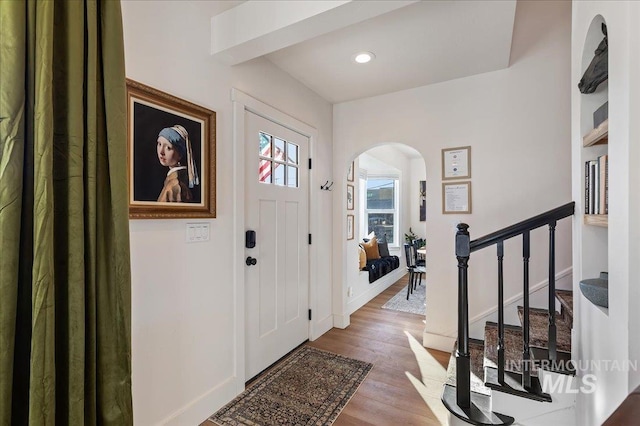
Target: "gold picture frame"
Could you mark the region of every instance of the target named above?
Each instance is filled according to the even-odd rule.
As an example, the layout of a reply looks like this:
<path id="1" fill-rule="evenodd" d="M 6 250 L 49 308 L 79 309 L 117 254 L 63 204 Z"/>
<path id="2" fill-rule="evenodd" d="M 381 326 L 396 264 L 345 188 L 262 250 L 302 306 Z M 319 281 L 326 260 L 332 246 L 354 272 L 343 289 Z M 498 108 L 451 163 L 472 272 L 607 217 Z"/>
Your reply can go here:
<path id="1" fill-rule="evenodd" d="M 472 202 L 471 181 L 465 181 L 463 182 L 442 182 L 442 214 L 472 214 Z"/>
<path id="2" fill-rule="evenodd" d="M 127 79 L 128 166 L 129 196 L 129 218 L 136 219 L 177 218 L 216 218 L 216 113 L 210 110 L 138 82 Z M 170 135 L 176 135 L 176 146 L 159 134 L 168 130 Z M 165 158 L 162 143 L 168 144 L 167 150 L 176 152 L 170 161 Z"/>
<path id="3" fill-rule="evenodd" d="M 446 148 L 442 150 L 442 180 L 463 179 L 471 179 L 471 146 L 463 146 L 465 147 Z"/>

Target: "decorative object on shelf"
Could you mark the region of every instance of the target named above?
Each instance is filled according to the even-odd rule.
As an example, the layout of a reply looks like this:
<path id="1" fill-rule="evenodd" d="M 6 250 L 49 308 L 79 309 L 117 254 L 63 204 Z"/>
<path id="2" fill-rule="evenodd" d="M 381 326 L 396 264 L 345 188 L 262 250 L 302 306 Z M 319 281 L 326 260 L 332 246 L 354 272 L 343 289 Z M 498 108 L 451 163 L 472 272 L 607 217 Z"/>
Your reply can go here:
<path id="1" fill-rule="evenodd" d="M 608 40 L 606 23 L 601 26 L 604 37 L 598 46 L 594 53 L 594 57 L 584 73 L 578 85 L 578 87 L 581 93 L 586 94 L 595 92 L 599 84 L 600 84 L 608 79 Z"/>
<path id="2" fill-rule="evenodd" d="M 350 210 L 354 210 L 354 186 L 352 185 L 347 185 L 347 209 Z"/>
<path id="3" fill-rule="evenodd" d="M 408 244 L 414 243 L 412 242 L 418 238 L 418 237 L 412 230 L 410 226 L 409 231 L 409 232 L 404 234 L 405 240 Z"/>
<path id="4" fill-rule="evenodd" d="M 347 181 L 352 182 L 354 182 L 354 162 L 352 161 L 349 168 L 347 176 Z"/>
<path id="5" fill-rule="evenodd" d="M 216 113 L 210 110 L 137 82 L 127 79 L 128 130 L 129 204 L 129 217 L 137 218 L 216 218 L 216 177 L 215 173 L 216 137 Z"/>
<path id="6" fill-rule="evenodd" d="M 471 207 L 471 181 L 464 181 L 466 182 L 446 183 L 442 183 L 442 214 L 470 214 L 472 210 Z"/>
<path id="7" fill-rule="evenodd" d="M 598 127 L 602 123 L 606 120 L 608 119 L 608 101 L 601 105 L 595 112 L 594 110 L 593 117 L 594 129 Z"/>
<path id="8" fill-rule="evenodd" d="M 608 272 L 601 272 L 599 278 L 587 279 L 580 281 L 579 285 L 582 293 L 586 298 L 594 304 L 608 309 Z"/>
<path id="9" fill-rule="evenodd" d="M 347 215 L 347 240 L 353 240 L 354 238 L 354 215 Z"/>
<path id="10" fill-rule="evenodd" d="M 469 146 L 464 147 L 448 148 L 442 149 L 442 180 L 454 179 L 471 178 L 471 147 Z"/>
<path id="11" fill-rule="evenodd" d="M 323 190 L 331 191 L 333 189 L 331 189 L 334 183 L 332 180 L 330 184 L 328 179 L 324 184 L 320 186 L 320 189 Z"/>
<path id="12" fill-rule="evenodd" d="M 420 200 L 419 219 L 422 223 L 422 221 L 426 221 L 426 181 L 422 180 L 419 182 Z"/>

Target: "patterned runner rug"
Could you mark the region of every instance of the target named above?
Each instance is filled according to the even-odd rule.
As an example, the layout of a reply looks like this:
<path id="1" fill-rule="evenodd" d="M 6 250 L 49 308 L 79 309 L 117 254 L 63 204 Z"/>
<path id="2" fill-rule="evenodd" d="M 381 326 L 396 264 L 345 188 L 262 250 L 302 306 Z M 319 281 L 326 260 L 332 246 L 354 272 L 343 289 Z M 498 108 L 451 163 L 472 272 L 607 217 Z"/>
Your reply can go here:
<path id="1" fill-rule="evenodd" d="M 368 363 L 306 346 L 302 346 L 257 379 L 241 394 L 213 415 L 209 420 L 219 425 L 254 425 L 258 426 L 279 425 L 331 425 L 365 378 L 374 365 Z"/>
<path id="2" fill-rule="evenodd" d="M 426 315 L 426 310 L 425 306 L 426 300 L 426 284 L 424 278 L 421 283 L 423 284 L 418 286 L 409 297 L 409 300 L 406 299 L 407 291 L 406 285 L 394 296 L 382 306 L 383 309 L 387 309 L 417 314 L 424 316 Z M 409 281 L 405 279 L 405 283 Z"/>

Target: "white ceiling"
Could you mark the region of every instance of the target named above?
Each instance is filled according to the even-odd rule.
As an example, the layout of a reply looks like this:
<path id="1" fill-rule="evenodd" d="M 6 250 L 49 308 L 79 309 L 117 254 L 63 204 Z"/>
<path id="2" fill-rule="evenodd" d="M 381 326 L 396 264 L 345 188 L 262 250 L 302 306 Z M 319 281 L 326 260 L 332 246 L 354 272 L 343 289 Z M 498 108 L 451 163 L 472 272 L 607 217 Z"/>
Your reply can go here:
<path id="1" fill-rule="evenodd" d="M 262 55 L 331 103 L 338 103 L 426 85 L 501 69 L 508 67 L 517 0 L 452 1 L 380 0 L 303 1 L 252 0 L 216 2 L 217 10 L 212 20 L 212 55 L 229 64 L 238 64 Z M 377 57 L 368 64 L 356 64 L 352 59 L 356 52 L 372 51 Z"/>
<path id="2" fill-rule="evenodd" d="M 338 103 L 426 85 L 501 69 L 508 67 L 515 16 L 516 0 L 441 1 L 393 0 L 313 0 L 285 1 L 279 0 L 215 1 L 217 10 L 212 19 L 212 55 L 229 64 L 237 64 L 258 57 L 263 56 L 330 102 Z M 367 64 L 356 64 L 352 59 L 356 52 L 371 51 L 376 55 L 375 60 Z"/>
<path id="3" fill-rule="evenodd" d="M 266 55 L 270 61 L 332 103 L 337 103 L 435 83 L 500 69 L 508 67 L 515 14 L 515 1 L 421 1 L 282 49 Z M 352 56 L 358 51 L 370 51 L 376 54 L 375 60 L 365 65 L 352 62 Z"/>

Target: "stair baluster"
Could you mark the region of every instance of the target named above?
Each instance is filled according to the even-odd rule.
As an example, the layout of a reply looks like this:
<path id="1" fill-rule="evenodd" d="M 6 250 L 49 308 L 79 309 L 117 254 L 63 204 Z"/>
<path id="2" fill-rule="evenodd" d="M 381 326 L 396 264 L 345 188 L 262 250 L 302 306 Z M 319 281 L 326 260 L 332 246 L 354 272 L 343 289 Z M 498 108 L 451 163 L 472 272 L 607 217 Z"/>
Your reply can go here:
<path id="1" fill-rule="evenodd" d="M 458 406 L 464 408 L 470 408 L 471 404 L 470 383 L 470 363 L 469 340 L 468 305 L 468 262 L 470 255 L 470 238 L 468 230 L 468 225 L 462 223 L 457 225 L 458 230 L 456 234 L 456 256 L 458 260 L 458 343 L 456 355 L 456 397 Z"/>
<path id="2" fill-rule="evenodd" d="M 514 418 L 491 411 L 491 401 L 484 395 L 471 391 L 471 368 L 468 301 L 468 275 L 469 259 L 471 253 L 496 244 L 498 261 L 498 380 L 500 384 L 496 387 L 492 382 L 484 382 L 488 387 L 522 395 L 522 391 L 508 386 L 505 382 L 506 359 L 504 309 L 504 282 L 503 265 L 505 240 L 522 235 L 523 241 L 523 303 L 522 336 L 523 343 L 522 360 L 522 386 L 529 398 L 541 401 L 551 401 L 550 396 L 540 392 L 538 379 L 531 376 L 532 372 L 530 342 L 530 293 L 529 270 L 530 248 L 530 231 L 543 226 L 549 226 L 550 237 L 549 246 L 549 359 L 555 359 L 557 351 L 555 312 L 555 236 L 556 222 L 574 214 L 575 204 L 571 202 L 564 205 L 471 241 L 467 224 L 461 223 L 457 225 L 455 246 L 458 263 L 458 338 L 455 356 L 456 374 L 456 382 L 455 387 L 447 383 L 444 387 L 442 401 L 447 409 L 456 417 L 471 424 L 496 425 L 509 425 L 514 423 Z"/>
<path id="3" fill-rule="evenodd" d="M 531 388 L 531 380 L 530 349 L 529 345 L 530 341 L 529 318 L 529 312 L 530 306 L 529 297 L 529 269 L 530 247 L 530 231 L 527 230 L 522 233 L 523 237 L 523 301 L 524 307 L 523 330 L 523 342 L 522 365 L 522 386 L 527 390 Z"/>
<path id="4" fill-rule="evenodd" d="M 498 348 L 497 346 L 498 354 L 498 379 L 499 383 L 504 384 L 505 364 L 504 331 L 504 290 L 503 286 L 504 284 L 503 269 L 504 247 L 504 242 L 500 240 L 497 244 L 498 272 Z"/>
<path id="5" fill-rule="evenodd" d="M 548 335 L 548 359 L 553 362 L 557 360 L 557 339 L 555 319 L 555 235 L 556 221 L 554 221 L 549 224 L 549 292 L 548 315 L 549 322 Z"/>

